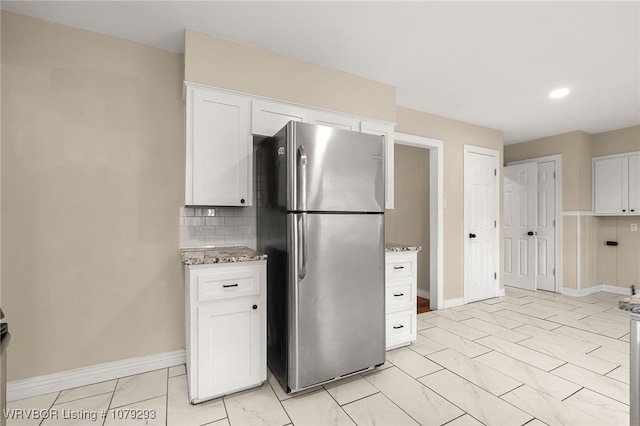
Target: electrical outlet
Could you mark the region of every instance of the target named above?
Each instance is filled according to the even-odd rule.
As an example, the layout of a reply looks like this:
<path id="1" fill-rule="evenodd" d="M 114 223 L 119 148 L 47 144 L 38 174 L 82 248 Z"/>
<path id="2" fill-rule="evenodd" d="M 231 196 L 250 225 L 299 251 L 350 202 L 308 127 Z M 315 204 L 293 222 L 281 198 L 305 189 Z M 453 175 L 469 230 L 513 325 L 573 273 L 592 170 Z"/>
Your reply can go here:
<path id="1" fill-rule="evenodd" d="M 631 224 L 630 228 L 632 232 L 637 232 L 638 230 L 638 224 L 634 223 L 632 224 Z"/>

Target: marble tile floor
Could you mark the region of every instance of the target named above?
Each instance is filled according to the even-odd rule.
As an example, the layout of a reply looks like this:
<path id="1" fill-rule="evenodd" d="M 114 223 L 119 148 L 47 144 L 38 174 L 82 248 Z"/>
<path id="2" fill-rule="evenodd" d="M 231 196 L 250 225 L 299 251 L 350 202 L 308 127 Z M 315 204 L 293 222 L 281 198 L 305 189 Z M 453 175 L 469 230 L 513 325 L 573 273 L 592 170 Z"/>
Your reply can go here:
<path id="1" fill-rule="evenodd" d="M 507 287 L 506 296 L 439 311 L 433 311 L 418 315 L 418 340 L 410 346 L 387 352 L 387 362 L 379 368 L 291 396 L 284 393 L 272 374 L 262 386 L 194 406 L 189 405 L 184 365 L 9 403 L 8 409 L 54 409 L 80 413 L 106 413 L 105 418 L 26 420 L 8 420 L 6 425 L 113 425 L 130 424 L 198 426 L 239 425 L 443 425 L 454 426 L 477 425 L 564 425 L 593 426 L 629 425 L 629 317 L 616 308 L 621 295 L 603 292 L 580 298 L 545 292 L 532 292 Z M 117 418 L 121 409 L 141 409 L 154 417 L 135 421 Z"/>

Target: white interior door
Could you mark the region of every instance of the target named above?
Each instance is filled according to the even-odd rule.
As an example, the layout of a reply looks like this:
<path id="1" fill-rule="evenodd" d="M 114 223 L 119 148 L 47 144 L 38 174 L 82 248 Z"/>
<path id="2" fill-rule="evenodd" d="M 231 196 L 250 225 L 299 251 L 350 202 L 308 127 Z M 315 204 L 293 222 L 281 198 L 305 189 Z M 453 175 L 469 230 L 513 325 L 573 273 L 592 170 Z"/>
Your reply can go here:
<path id="1" fill-rule="evenodd" d="M 465 146 L 464 167 L 464 201 L 465 235 L 464 258 L 465 272 L 464 276 L 465 286 L 465 303 L 498 296 L 499 285 L 497 272 L 498 268 L 499 249 L 497 233 L 497 223 L 499 207 L 497 170 L 498 166 L 498 151 L 470 146 Z"/>
<path id="2" fill-rule="evenodd" d="M 535 235 L 537 219 L 537 182 L 538 168 L 536 163 L 526 163 L 522 164 L 504 167 L 504 196 L 503 237 L 504 269 L 505 285 L 536 291 L 536 239 Z"/>
<path id="3" fill-rule="evenodd" d="M 537 257 L 536 270 L 536 285 L 537 289 L 549 291 L 555 291 L 555 275 L 556 267 L 555 263 L 556 255 L 556 239 L 555 234 L 556 230 L 555 215 L 556 208 L 555 179 L 555 161 L 537 162 L 537 220 L 536 253 Z"/>

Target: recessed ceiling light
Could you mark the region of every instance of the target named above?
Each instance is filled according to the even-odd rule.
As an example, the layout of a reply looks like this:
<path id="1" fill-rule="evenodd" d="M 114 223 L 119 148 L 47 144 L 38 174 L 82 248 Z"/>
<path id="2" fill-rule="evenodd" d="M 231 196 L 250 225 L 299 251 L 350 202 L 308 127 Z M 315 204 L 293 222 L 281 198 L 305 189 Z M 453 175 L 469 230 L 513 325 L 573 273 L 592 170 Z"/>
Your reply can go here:
<path id="1" fill-rule="evenodd" d="M 554 90 L 549 93 L 549 97 L 554 99 L 559 98 L 565 97 L 569 92 L 569 89 L 567 88 L 559 88 Z"/>

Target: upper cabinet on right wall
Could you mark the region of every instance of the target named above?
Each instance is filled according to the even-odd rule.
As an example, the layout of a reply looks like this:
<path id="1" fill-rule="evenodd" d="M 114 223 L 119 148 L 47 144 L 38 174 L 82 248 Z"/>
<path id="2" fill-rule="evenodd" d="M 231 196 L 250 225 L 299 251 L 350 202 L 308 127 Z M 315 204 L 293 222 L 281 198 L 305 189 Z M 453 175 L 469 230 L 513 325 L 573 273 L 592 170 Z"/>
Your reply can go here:
<path id="1" fill-rule="evenodd" d="M 640 152 L 627 153 L 593 158 L 593 208 L 595 213 L 599 215 L 640 215 Z"/>

